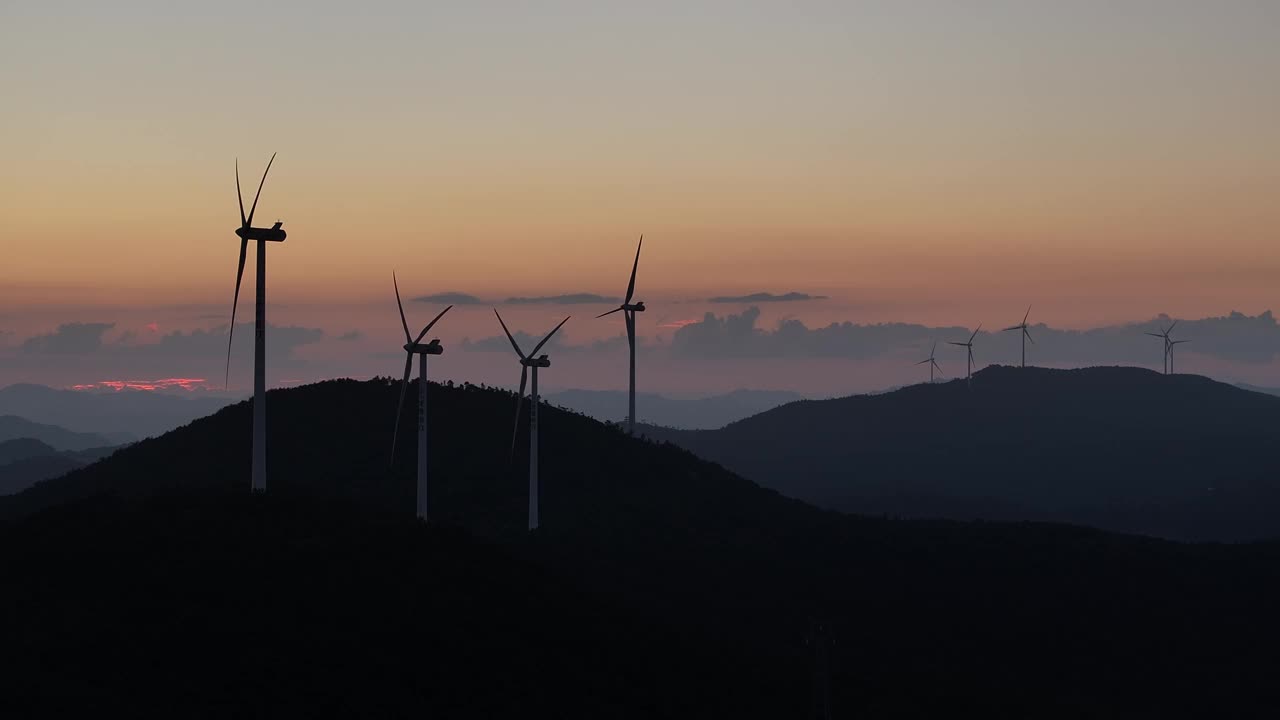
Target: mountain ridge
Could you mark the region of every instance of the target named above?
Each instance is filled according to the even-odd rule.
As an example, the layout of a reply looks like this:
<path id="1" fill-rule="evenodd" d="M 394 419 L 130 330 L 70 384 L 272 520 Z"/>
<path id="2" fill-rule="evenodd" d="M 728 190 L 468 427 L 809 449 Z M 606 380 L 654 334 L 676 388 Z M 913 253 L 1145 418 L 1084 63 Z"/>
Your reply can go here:
<path id="1" fill-rule="evenodd" d="M 291 688 L 319 687 L 335 708 L 362 708 L 375 696 L 409 707 L 461 708 L 420 681 L 419 668 L 446 667 L 466 644 L 431 641 L 452 622 L 483 629 L 486 612 L 535 621 L 542 611 L 520 603 L 521 572 L 551 577 L 578 601 L 556 590 L 542 607 L 592 608 L 635 629 L 599 631 L 594 623 L 553 622 L 553 636 L 593 662 L 564 664 L 571 681 L 544 685 L 576 710 L 582 704 L 571 688 L 591 687 L 593 701 L 581 715 L 776 717 L 800 712 L 810 694 L 812 649 L 804 640 L 815 617 L 834 627 L 833 702 L 840 715 L 879 718 L 962 713 L 1021 717 L 1265 717 L 1280 640 L 1280 544 L 1190 545 L 1057 524 L 898 520 L 825 511 L 766 489 L 673 445 L 632 438 L 615 427 L 549 406 L 541 412 L 543 527 L 531 534 L 524 529 L 527 480 L 523 426 L 514 461 L 509 454 L 513 393 L 468 386 L 430 385 L 432 523 L 425 530 L 413 520 L 414 443 L 388 456 L 399 383 L 377 380 L 331 382 L 271 392 L 267 495 L 248 493 L 251 403 L 243 402 L 0 502 L 0 560 L 30 592 L 0 595 L 0 616 L 20 642 L 0 645 L 0 651 L 26 654 L 50 636 L 57 642 L 35 657 L 79 687 L 114 687 L 161 658 L 170 664 L 205 663 L 203 623 L 267 660 L 249 663 L 250 675 L 271 668 L 277 683 L 238 682 L 238 665 L 174 678 L 188 699 L 221 692 L 232 706 L 279 699 Z M 488 692 L 500 708 L 556 705 L 533 684 L 479 688 L 468 682 L 463 693 Z M 520 668 L 544 635 L 514 628 L 505 633 L 513 659 L 465 666 L 472 673 Z M 47 613 L 25 598 L 80 598 L 105 579 L 119 590 L 101 610 L 76 602 L 50 603 Z M 421 539 L 467 537 L 450 552 L 478 560 L 446 568 Z M 130 661 L 76 669 L 75 659 L 124 644 Z M 349 652 L 392 659 L 395 672 L 365 672 L 351 666 Z M 462 595 L 451 607 L 424 603 L 436 589 Z M 475 543 L 498 548 L 515 563 L 475 555 Z M 482 655 L 503 650 L 486 630 L 477 647 Z M 283 634 L 255 619 L 264 602 Z M 416 399 L 409 397 L 400 422 L 411 428 Z M 174 655 L 173 631 L 196 644 Z M 538 678 L 548 664 L 525 666 Z"/>
<path id="2" fill-rule="evenodd" d="M 768 487 L 824 507 L 861 513 L 965 519 L 1061 521 L 1181 539 L 1249 540 L 1280 535 L 1280 480 L 1264 448 L 1280 439 L 1280 399 L 1193 375 L 1164 375 L 1140 368 L 1106 367 L 1067 370 L 991 366 L 975 373 L 971 387 L 963 380 L 909 386 L 887 393 L 791 403 L 710 431 L 682 431 L 645 426 L 645 435 L 677 444 Z"/>

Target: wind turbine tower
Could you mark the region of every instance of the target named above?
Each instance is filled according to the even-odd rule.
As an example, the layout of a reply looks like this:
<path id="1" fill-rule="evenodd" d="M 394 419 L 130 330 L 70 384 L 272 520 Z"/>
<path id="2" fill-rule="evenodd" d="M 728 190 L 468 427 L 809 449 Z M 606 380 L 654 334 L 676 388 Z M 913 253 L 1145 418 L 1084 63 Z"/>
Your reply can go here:
<path id="1" fill-rule="evenodd" d="M 1174 347 L 1178 344 L 1189 342 L 1188 340 L 1169 340 L 1167 353 L 1168 357 L 1168 374 L 1174 374 Z"/>
<path id="2" fill-rule="evenodd" d="M 1021 342 L 1022 352 L 1021 367 L 1026 368 L 1026 341 L 1030 339 L 1034 342 L 1029 333 L 1027 320 L 1031 306 L 1029 306 L 1023 320 L 1020 324 L 1006 328 L 1002 331 L 1021 330 Z"/>
<path id="3" fill-rule="evenodd" d="M 265 179 L 275 157 L 274 153 L 264 173 L 248 216 L 244 212 L 238 169 L 238 159 L 236 165 L 236 184 L 242 225 L 234 232 L 241 240 L 239 258 L 228 343 L 226 382 L 229 387 L 229 368 L 238 297 L 246 261 L 248 241 L 257 241 L 256 267 L 255 347 L 251 486 L 253 492 L 266 492 L 266 482 L 265 331 L 266 324 L 265 313 L 266 242 L 283 242 L 287 237 L 278 220 L 271 228 L 256 228 L 251 225 Z"/>
<path id="4" fill-rule="evenodd" d="M 940 368 L 936 362 L 935 355 L 937 341 L 936 343 L 936 339 L 933 343 L 929 357 L 915 364 L 918 365 L 929 363 L 930 377 L 929 381 L 932 385 L 934 381 L 934 374 L 936 369 L 938 375 L 942 375 Z"/>
<path id="5" fill-rule="evenodd" d="M 427 396 L 428 388 L 427 359 L 429 355 L 440 355 L 444 351 L 438 339 L 434 339 L 423 345 L 422 340 L 436 323 L 453 305 L 447 307 L 425 326 L 416 338 L 411 337 L 400 296 L 396 279 L 393 272 L 393 285 L 406 341 L 403 347 L 406 352 L 406 359 L 400 396 L 393 433 L 391 457 L 394 464 L 399 425 L 412 368 L 413 355 L 419 355 L 419 380 L 417 416 L 418 426 L 416 503 L 417 519 L 428 521 L 428 453 L 427 430 Z"/>
<path id="6" fill-rule="evenodd" d="M 981 322 L 966 342 L 948 341 L 948 344 L 967 348 L 967 365 L 966 378 L 967 382 L 971 387 L 971 380 L 974 363 L 973 342 L 981 328 Z"/>
<path id="7" fill-rule="evenodd" d="M 645 306 L 643 300 L 632 304 L 639 256 L 643 241 L 641 234 L 625 298 L 619 307 L 597 316 L 597 319 L 620 311 L 624 312 L 624 317 L 629 347 L 629 379 L 628 430 L 629 434 L 634 435 L 636 416 L 635 400 L 636 340 L 635 334 L 636 320 L 635 312 L 645 312 Z"/>
<path id="8" fill-rule="evenodd" d="M 528 530 L 532 531 L 539 527 L 539 499 L 540 493 L 538 477 L 538 369 L 551 366 L 547 354 L 535 357 L 538 352 L 570 318 L 566 317 L 536 345 L 530 353 L 526 355 L 519 346 L 495 308 L 494 312 L 519 359 L 522 367 L 513 432 L 511 451 L 513 458 L 521 409 L 526 382 L 531 374 L 532 378 L 530 393 L 531 398 L 529 420 L 530 433 L 529 472 Z"/>
<path id="9" fill-rule="evenodd" d="M 1175 320 L 1169 327 L 1164 329 L 1159 333 L 1154 333 L 1148 332 L 1144 334 L 1163 339 L 1163 345 L 1164 374 L 1171 374 L 1172 370 L 1171 364 L 1172 342 L 1169 334 L 1178 322 Z"/>

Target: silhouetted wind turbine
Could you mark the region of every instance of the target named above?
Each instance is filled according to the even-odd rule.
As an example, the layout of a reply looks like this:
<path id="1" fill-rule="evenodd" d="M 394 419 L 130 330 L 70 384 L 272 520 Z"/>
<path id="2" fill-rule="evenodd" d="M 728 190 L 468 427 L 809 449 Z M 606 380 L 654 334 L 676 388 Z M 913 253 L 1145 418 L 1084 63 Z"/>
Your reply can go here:
<path id="1" fill-rule="evenodd" d="M 264 173 L 252 206 L 247 218 L 244 212 L 238 172 L 238 159 L 236 165 L 236 184 L 240 210 L 241 226 L 234 232 L 241 240 L 232 316 L 229 332 L 226 377 L 225 383 L 229 386 L 229 368 L 238 299 L 247 253 L 247 245 L 250 240 L 258 240 L 256 262 L 255 352 L 251 489 L 256 492 L 263 492 L 266 488 L 265 330 L 265 284 L 266 242 L 283 242 L 287 236 L 278 220 L 271 228 L 255 228 L 251 224 L 265 179 L 274 160 L 274 153 Z"/>
<path id="2" fill-rule="evenodd" d="M 916 365 L 924 364 L 928 363 L 930 371 L 930 383 L 934 383 L 934 374 L 935 368 L 940 376 L 942 374 L 940 368 L 936 362 L 935 355 L 937 341 L 935 340 L 931 348 L 930 356 L 924 360 L 920 361 Z"/>
<path id="3" fill-rule="evenodd" d="M 564 319 L 538 343 L 528 355 L 523 352 L 495 308 L 494 312 L 519 359 L 522 367 L 513 432 L 511 453 L 513 458 L 523 397 L 530 368 L 532 368 L 531 399 L 529 419 L 530 432 L 528 526 L 529 530 L 536 530 L 539 526 L 538 442 L 538 369 L 549 367 L 550 363 L 548 356 L 533 357 L 567 321 L 569 317 Z"/>
<path id="4" fill-rule="evenodd" d="M 1169 334 L 1178 322 L 1176 320 L 1167 328 L 1163 329 L 1161 333 L 1154 333 L 1148 332 L 1144 334 L 1163 339 L 1163 344 L 1164 374 L 1171 374 L 1171 341 Z"/>
<path id="5" fill-rule="evenodd" d="M 973 342 L 981 328 L 981 322 L 966 342 L 948 341 L 948 344 L 965 347 L 967 348 L 967 369 L 966 380 L 971 385 L 972 370 L 974 365 Z"/>
<path id="6" fill-rule="evenodd" d="M 1026 340 L 1030 339 L 1034 344 L 1034 341 L 1029 334 L 1027 320 L 1031 307 L 1030 304 L 1023 320 L 1020 324 L 1003 329 L 1003 331 L 1021 330 L 1022 348 L 1022 354 L 1021 367 L 1025 368 L 1025 350 Z"/>
<path id="7" fill-rule="evenodd" d="M 1174 374 L 1174 354 L 1173 350 L 1175 345 L 1190 342 L 1187 340 L 1170 340 L 1168 344 L 1168 348 L 1167 352 L 1168 356 L 1168 370 L 1169 374 Z"/>
<path id="8" fill-rule="evenodd" d="M 628 432 L 633 435 L 636 418 L 635 399 L 635 355 L 636 347 L 635 330 L 636 322 L 635 313 L 645 311 L 645 306 L 643 301 L 631 303 L 634 291 L 639 256 L 643 241 L 641 234 L 626 294 L 622 304 L 617 308 L 597 316 L 598 319 L 619 311 L 624 312 L 624 316 L 630 353 Z"/>
<path id="9" fill-rule="evenodd" d="M 417 517 L 424 521 L 428 519 L 427 398 L 428 383 L 427 376 L 427 355 L 441 355 L 444 349 L 436 338 L 425 344 L 420 342 L 436 323 L 453 305 L 448 306 L 423 328 L 416 338 L 411 337 L 398 289 L 398 284 L 393 271 L 393 284 L 405 338 L 406 363 L 393 433 L 392 452 L 391 458 L 394 463 L 399 424 L 412 368 L 412 362 L 414 354 L 419 355 L 418 435 L 416 502 Z"/>

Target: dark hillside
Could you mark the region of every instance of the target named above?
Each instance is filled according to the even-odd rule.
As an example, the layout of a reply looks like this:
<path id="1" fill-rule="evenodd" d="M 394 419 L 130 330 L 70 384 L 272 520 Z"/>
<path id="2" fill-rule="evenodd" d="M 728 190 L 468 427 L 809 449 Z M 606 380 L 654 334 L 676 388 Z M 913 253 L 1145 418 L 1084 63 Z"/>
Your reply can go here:
<path id="1" fill-rule="evenodd" d="M 1166 376 L 1138 368 L 1102 367 L 1077 370 L 989 367 L 976 374 L 970 389 L 963 380 L 912 386 L 886 394 L 792 403 L 713 431 L 676 431 L 646 427 L 646 434 L 674 442 L 765 486 L 821 506 L 857 513 L 964 519 L 1047 520 L 1089 524 L 1108 529 L 1190 540 L 1246 540 L 1280 536 L 1280 465 L 1274 449 L 1280 446 L 1280 399 L 1191 375 Z"/>
<path id="2" fill-rule="evenodd" d="M 222 616 L 227 624 L 193 636 L 221 653 L 235 649 L 216 640 L 264 606 L 273 618 L 298 612 L 297 626 L 250 625 L 259 672 L 298 692 L 311 688 L 335 707 L 364 708 L 376 696 L 395 706 L 464 714 L 463 699 L 514 676 L 512 695 L 493 689 L 475 715 L 510 715 L 527 673 L 544 678 L 545 702 L 602 715 L 802 717 L 808 707 L 812 650 L 804 644 L 812 618 L 834 626 L 833 698 L 840 717 L 912 717 L 951 714 L 1026 717 L 1270 717 L 1277 706 L 1272 680 L 1279 670 L 1280 555 L 1274 545 L 1187 545 L 1058 525 L 905 521 L 841 515 L 779 496 L 673 446 L 633 440 L 610 426 L 552 408 L 543 413 L 544 528 L 532 536 L 524 531 L 524 467 L 508 463 L 512 394 L 477 387 L 431 387 L 434 528 L 422 530 L 411 520 L 412 439 L 392 472 L 385 456 L 398 389 L 386 381 L 337 381 L 272 393 L 269 494 L 248 498 L 249 406 L 244 402 L 0 503 L 7 522 L 0 565 L 15 568 L 10 618 L 29 617 L 15 651 L 24 656 L 47 634 L 60 639 L 39 677 L 90 672 L 76 658 L 102 658 L 130 636 L 132 657 L 169 657 L 174 633 Z M 283 691 L 264 682 L 246 687 L 235 660 L 219 663 L 174 702 L 208 692 L 249 706 Z M 526 611 L 548 617 L 548 633 L 505 625 Z M 491 663 L 445 667 L 471 643 Z M 458 694 L 426 695 L 420 678 L 436 673 Z M 449 594 L 449 612 L 434 604 L 434 587 Z M 212 588 L 201 585 L 203 568 L 215 568 Z M 403 422 L 412 422 L 412 390 Z M 106 595 L 106 606 L 81 601 Z M 353 669 L 352 656 L 372 664 Z"/>

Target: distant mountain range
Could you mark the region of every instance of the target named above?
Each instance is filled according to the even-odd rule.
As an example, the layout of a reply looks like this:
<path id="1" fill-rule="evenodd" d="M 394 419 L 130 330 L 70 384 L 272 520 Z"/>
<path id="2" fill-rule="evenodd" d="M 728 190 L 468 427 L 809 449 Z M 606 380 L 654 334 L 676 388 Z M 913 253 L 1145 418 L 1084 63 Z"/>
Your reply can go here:
<path id="1" fill-rule="evenodd" d="M 109 392 L 66 390 L 31 384 L 15 384 L 0 389 L 0 415 L 9 414 L 78 431 L 104 434 L 115 444 L 161 434 L 200 417 L 209 415 L 234 401 L 230 398 L 205 395 L 184 396 L 160 391 L 125 390 Z"/>
<path id="2" fill-rule="evenodd" d="M 99 447 L 77 450 L 59 450 L 40 440 L 28 436 L 0 441 L 0 495 L 7 495 L 21 491 L 40 481 L 57 477 L 75 469 L 96 461 L 115 451 L 115 447 Z M 9 418 L 0 418 L 1 425 Z M 45 429 L 51 426 L 38 426 Z"/>
<path id="3" fill-rule="evenodd" d="M 964 380 L 910 386 L 889 393 L 791 403 L 715 430 L 691 431 L 645 428 L 647 436 L 675 443 L 779 492 L 829 508 L 865 514 L 964 519 L 1060 521 L 1179 539 L 1246 540 L 1280 536 L 1280 466 L 1274 450 L 1280 446 L 1280 399 L 1191 375 L 1166 375 L 1138 368 L 1108 367 L 1068 370 L 992 366 L 975 374 L 970 388 Z"/>
<path id="4" fill-rule="evenodd" d="M 1266 394 L 1280 396 L 1280 388 L 1274 387 L 1257 386 L 1245 383 L 1235 383 L 1235 386 L 1243 389 Z"/>
<path id="5" fill-rule="evenodd" d="M 636 393 L 637 415 L 640 422 L 669 427 L 689 429 L 707 429 L 721 427 L 729 423 L 796 400 L 805 399 L 801 394 L 787 391 L 755 390 L 738 389 L 729 393 L 697 398 L 675 398 L 653 393 Z M 571 389 L 553 393 L 546 396 L 548 402 L 577 411 L 602 421 L 615 422 L 625 421 L 628 411 L 628 393 L 624 391 L 604 391 Z"/>
<path id="6" fill-rule="evenodd" d="M 0 593 L 0 659 L 9 688 L 0 702 L 14 716 L 125 708 L 183 715 L 248 715 L 279 707 L 282 714 L 473 717 L 802 717 L 827 675 L 836 717 L 1271 717 L 1280 640 L 1280 544 L 1188 545 L 1054 524 L 896 520 L 824 511 L 766 489 L 671 444 L 647 442 L 580 415 L 547 407 L 540 418 L 543 528 L 525 531 L 527 434 L 510 455 L 512 393 L 467 386 L 430 386 L 432 525 L 413 522 L 415 441 L 387 456 L 399 383 L 336 381 L 270 392 L 268 493 L 249 495 L 251 403 L 243 402 L 0 501 L 0 562 L 9 592 Z M 1274 483 L 1267 454 L 1223 455 L 1253 442 L 1270 453 L 1276 400 L 1196 378 L 1102 369 L 1071 374 L 994 369 L 964 383 L 906 388 L 887 395 L 792 403 L 709 434 L 736 432 L 777 480 L 850 483 L 886 467 L 925 490 L 959 459 L 1000 471 L 979 489 L 1091 497 L 1115 483 L 1122 497 L 1145 491 L 1177 497 L 1184 477 L 1162 478 L 1181 461 L 1202 472 L 1213 457 L 1235 478 L 1260 461 L 1258 484 Z M 1118 455 L 1126 466 L 1101 473 L 1096 460 Z M 838 476 L 821 472 L 831 458 L 849 461 Z M 399 421 L 411 428 L 416 409 L 411 396 Z M 1252 421 L 1258 431 L 1232 442 Z M 879 466 L 871 448 L 887 448 Z"/>
<path id="7" fill-rule="evenodd" d="M 9 440 L 26 439 L 37 440 L 59 451 L 74 451 L 125 444 L 136 439 L 132 434 L 116 432 L 109 433 L 77 432 L 55 425 L 32 421 L 26 418 L 13 415 L 0 415 L 0 442 Z"/>

